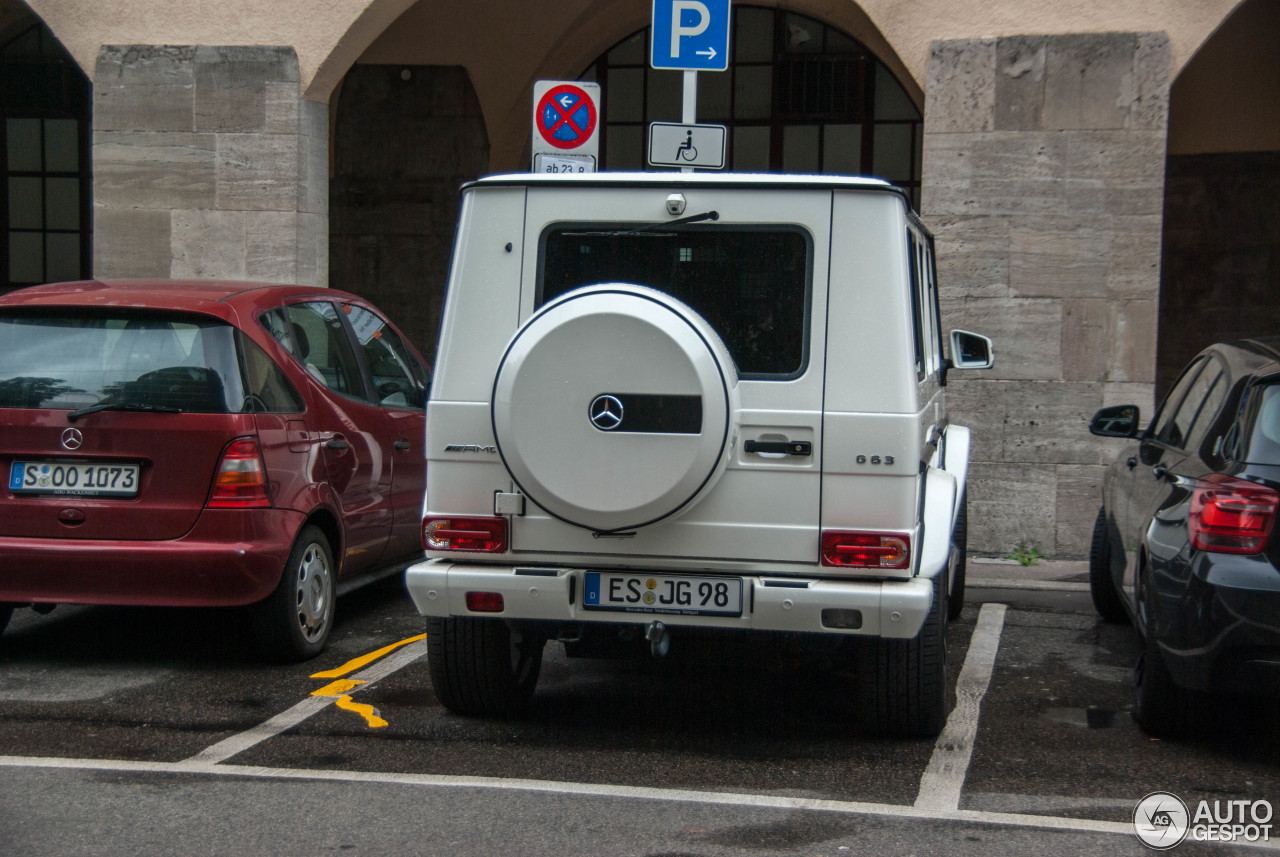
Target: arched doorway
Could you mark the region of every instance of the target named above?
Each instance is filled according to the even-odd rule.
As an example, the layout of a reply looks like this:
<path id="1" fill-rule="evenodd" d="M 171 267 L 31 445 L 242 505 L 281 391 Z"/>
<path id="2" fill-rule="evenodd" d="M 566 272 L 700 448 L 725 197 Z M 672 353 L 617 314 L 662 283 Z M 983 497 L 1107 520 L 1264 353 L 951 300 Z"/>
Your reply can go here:
<path id="1" fill-rule="evenodd" d="M 364 295 L 385 310 L 429 359 L 433 356 L 453 239 L 460 184 L 484 174 L 488 167 L 489 143 L 480 107 L 466 70 L 456 66 L 357 64 L 348 72 L 334 100 L 332 175 L 330 185 L 330 285 Z"/>
<path id="2" fill-rule="evenodd" d="M 922 114 L 890 71 L 865 46 L 836 28 L 805 16 L 773 8 L 734 6 L 730 66 L 727 71 L 698 74 L 698 122 L 726 125 L 729 131 L 728 168 L 737 171 L 875 174 L 907 189 L 919 205 Z M 600 149 L 604 169 L 646 169 L 646 128 L 651 121 L 679 121 L 681 114 L 682 72 L 649 68 L 648 27 L 633 34 L 604 53 L 581 77 L 601 83 L 605 117 Z"/>
<path id="3" fill-rule="evenodd" d="M 1280 111 L 1280 55 L 1274 43 L 1280 32 L 1280 5 L 1271 0 L 1244 0 L 1186 65 L 1171 87 L 1168 155 L 1166 171 L 1157 370 L 1157 397 L 1169 391 L 1181 368 L 1202 348 L 1215 341 L 1280 332 Z"/>
<path id="4" fill-rule="evenodd" d="M 90 157 L 90 85 L 88 79 L 45 25 L 36 22 L 0 46 L 0 164 L 5 180 L 0 185 L 0 232 L 4 237 L 4 264 L 0 265 L 0 293 L 23 286 L 46 282 L 79 279 L 89 275 L 91 262 Z"/>

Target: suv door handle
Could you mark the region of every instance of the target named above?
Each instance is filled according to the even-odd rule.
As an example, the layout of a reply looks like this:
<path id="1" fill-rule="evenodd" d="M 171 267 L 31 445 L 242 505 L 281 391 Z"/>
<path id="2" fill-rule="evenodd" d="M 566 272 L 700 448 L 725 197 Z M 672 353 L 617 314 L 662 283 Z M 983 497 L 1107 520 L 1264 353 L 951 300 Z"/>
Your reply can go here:
<path id="1" fill-rule="evenodd" d="M 396 440 L 393 445 L 396 450 L 403 451 L 409 451 L 412 446 L 411 442 L 404 438 Z"/>
<path id="2" fill-rule="evenodd" d="M 340 436 L 335 436 L 325 442 L 325 446 L 330 449 L 339 450 L 345 450 L 350 448 L 350 443 Z"/>
<path id="3" fill-rule="evenodd" d="M 777 454 L 786 454 L 798 456 L 808 456 L 812 454 L 812 443 L 807 441 L 768 441 L 746 440 L 744 446 L 745 452 L 750 453 Z"/>

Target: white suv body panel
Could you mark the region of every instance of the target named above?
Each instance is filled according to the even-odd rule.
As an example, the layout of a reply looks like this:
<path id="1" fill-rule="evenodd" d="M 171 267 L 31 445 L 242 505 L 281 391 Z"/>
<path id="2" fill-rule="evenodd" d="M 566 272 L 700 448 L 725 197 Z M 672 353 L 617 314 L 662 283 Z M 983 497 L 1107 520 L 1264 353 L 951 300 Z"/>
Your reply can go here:
<path id="1" fill-rule="evenodd" d="M 741 377 L 733 441 L 722 475 L 688 509 L 625 534 L 598 533 L 557 519 L 524 497 L 522 515 L 510 515 L 510 547 L 503 555 L 442 552 L 408 570 L 407 586 L 421 613 L 432 616 L 467 616 L 466 591 L 502 592 L 505 618 L 574 622 L 647 623 L 656 618 L 673 625 L 911 637 L 918 633 L 931 604 L 934 577 L 955 565 L 951 536 L 967 476 L 969 432 L 946 423 L 942 347 L 928 238 L 900 195 L 878 180 L 652 173 L 571 177 L 508 176 L 472 183 L 464 192 L 427 423 L 428 488 L 423 516 L 494 516 L 495 496 L 521 493 L 498 453 L 491 408 L 495 377 L 508 345 L 538 308 L 545 231 L 561 224 L 663 224 L 673 220 L 664 203 L 673 191 L 685 197 L 685 214 L 718 211 L 714 228 L 780 226 L 801 229 L 808 239 L 807 354 L 802 373 L 786 380 Z M 635 569 L 655 572 L 731 574 L 745 580 L 741 618 L 588 612 L 571 597 L 589 569 Z M 832 568 L 819 563 L 819 539 L 825 529 L 898 533 L 910 537 L 911 566 L 898 570 Z M 810 456 L 745 451 L 747 441 L 807 441 Z M 862 611 L 862 627 L 833 629 L 820 621 L 824 608 Z M 914 335 L 911 252 L 917 252 L 923 309 Z"/>

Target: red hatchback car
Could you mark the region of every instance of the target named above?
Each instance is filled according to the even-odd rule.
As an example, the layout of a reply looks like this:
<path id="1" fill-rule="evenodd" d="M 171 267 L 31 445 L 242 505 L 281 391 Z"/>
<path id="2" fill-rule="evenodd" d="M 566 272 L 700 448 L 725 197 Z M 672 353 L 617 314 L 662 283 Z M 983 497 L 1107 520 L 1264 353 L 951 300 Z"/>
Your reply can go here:
<path id="1" fill-rule="evenodd" d="M 419 354 L 374 307 L 358 297 L 337 290 L 253 283 L 149 280 L 80 282 L 31 287 L 0 297 L 0 504 L 0 631 L 16 606 L 64 603 L 169 606 L 251 606 L 257 642 L 272 660 L 302 660 L 321 652 L 333 623 L 336 594 L 400 569 L 421 556 L 420 526 L 425 474 L 423 413 L 430 373 Z"/>

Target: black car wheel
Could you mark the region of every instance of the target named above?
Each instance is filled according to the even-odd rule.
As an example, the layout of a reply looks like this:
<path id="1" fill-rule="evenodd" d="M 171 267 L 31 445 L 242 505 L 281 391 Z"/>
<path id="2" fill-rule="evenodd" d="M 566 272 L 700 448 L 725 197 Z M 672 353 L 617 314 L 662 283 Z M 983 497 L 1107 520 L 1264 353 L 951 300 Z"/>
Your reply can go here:
<path id="1" fill-rule="evenodd" d="M 958 553 L 957 561 L 948 596 L 947 611 L 947 619 L 955 621 L 961 616 L 964 605 L 967 558 L 967 492 L 961 496 L 959 511 L 953 533 L 953 543 Z"/>
<path id="2" fill-rule="evenodd" d="M 859 697 L 861 720 L 870 732 L 886 737 L 903 738 L 935 738 L 945 725 L 947 714 L 947 634 L 946 581 L 944 573 L 936 576 L 933 602 L 922 629 L 914 639 L 867 638 L 850 640 L 857 658 L 855 665 L 861 685 Z"/>
<path id="3" fill-rule="evenodd" d="M 294 544 L 276 589 L 271 596 L 254 606 L 253 616 L 257 641 L 265 658 L 280 662 L 295 662 L 307 660 L 317 655 L 323 650 L 333 624 L 335 595 L 335 567 L 328 538 L 315 526 L 307 526 L 302 530 Z"/>
<path id="4" fill-rule="evenodd" d="M 1143 636 L 1143 649 L 1134 670 L 1134 718 L 1143 730 L 1154 737 L 1165 738 L 1184 738 L 1193 736 L 1203 719 L 1207 701 L 1203 694 L 1180 687 L 1174 682 L 1157 639 L 1156 629 L 1152 627 L 1150 607 L 1150 569 L 1143 568 L 1138 583 L 1138 611 L 1140 619 L 1140 632 Z"/>
<path id="5" fill-rule="evenodd" d="M 1113 579 L 1111 568 L 1112 547 L 1104 508 L 1099 508 L 1092 536 L 1089 563 L 1089 578 L 1091 595 L 1095 607 L 1100 616 L 1107 621 L 1119 623 L 1128 621 L 1128 614 Z"/>
<path id="6" fill-rule="evenodd" d="M 513 628 L 505 620 L 464 617 L 427 617 L 428 668 L 434 691 L 441 704 L 457 714 L 479 716 L 510 716 L 525 708 L 531 699 L 539 677 L 545 638 Z"/>
<path id="7" fill-rule="evenodd" d="M 3 633 L 12 615 L 13 609 L 14 609 L 12 604 L 0 603 L 0 633 Z"/>

